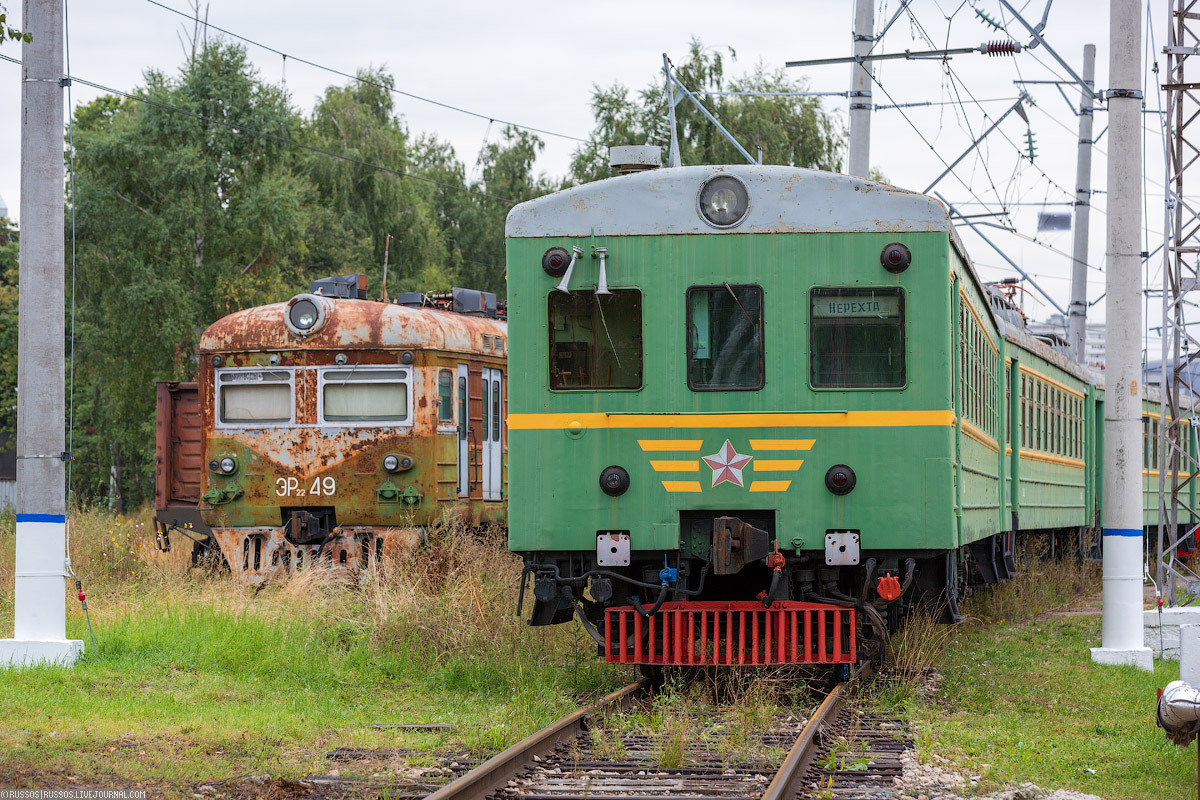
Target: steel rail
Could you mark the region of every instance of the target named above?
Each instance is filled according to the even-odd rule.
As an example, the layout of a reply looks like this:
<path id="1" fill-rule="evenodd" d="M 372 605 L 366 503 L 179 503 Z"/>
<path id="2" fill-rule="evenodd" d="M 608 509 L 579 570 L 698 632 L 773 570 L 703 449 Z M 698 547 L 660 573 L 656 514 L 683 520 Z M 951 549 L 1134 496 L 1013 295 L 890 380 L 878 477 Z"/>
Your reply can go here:
<path id="1" fill-rule="evenodd" d="M 647 679 L 643 679 L 608 695 L 592 705 L 574 712 L 513 745 L 428 796 L 425 800 L 482 800 L 507 784 L 525 764 L 533 760 L 533 756 L 545 757 L 560 743 L 573 738 L 583 731 L 590 719 L 610 708 L 626 709 L 651 685 Z"/>
<path id="2" fill-rule="evenodd" d="M 763 793 L 761 800 L 785 800 L 799 795 L 801 782 L 816 754 L 816 736 L 820 730 L 835 719 L 842 706 L 849 681 L 844 681 L 836 686 L 826 697 L 810 718 L 804 729 L 793 745 L 776 774 Z"/>

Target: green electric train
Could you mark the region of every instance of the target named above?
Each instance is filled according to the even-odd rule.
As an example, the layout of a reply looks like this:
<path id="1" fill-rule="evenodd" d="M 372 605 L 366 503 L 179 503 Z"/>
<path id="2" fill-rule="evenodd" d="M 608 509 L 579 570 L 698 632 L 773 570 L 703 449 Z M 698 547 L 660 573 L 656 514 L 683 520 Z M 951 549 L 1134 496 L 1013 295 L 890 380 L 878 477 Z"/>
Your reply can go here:
<path id="1" fill-rule="evenodd" d="M 999 291 L 980 282 L 942 204 L 931 197 L 843 175 L 790 167 L 750 165 L 649 170 L 582 185 L 518 205 L 508 215 L 510 549 L 522 555 L 533 590 L 531 625 L 580 620 L 608 661 L 646 665 L 695 664 L 850 663 L 877 655 L 902 607 L 922 600 L 953 621 L 971 582 L 998 583 L 1015 575 L 1018 536 L 1043 533 L 1055 548 L 1095 555 L 1099 548 L 1103 390 L 1080 366 L 1026 332 L 1020 314 Z M 1157 479 L 1151 446 L 1146 461 L 1147 525 L 1155 518 Z M 1147 400 L 1147 433 L 1158 408 Z"/>

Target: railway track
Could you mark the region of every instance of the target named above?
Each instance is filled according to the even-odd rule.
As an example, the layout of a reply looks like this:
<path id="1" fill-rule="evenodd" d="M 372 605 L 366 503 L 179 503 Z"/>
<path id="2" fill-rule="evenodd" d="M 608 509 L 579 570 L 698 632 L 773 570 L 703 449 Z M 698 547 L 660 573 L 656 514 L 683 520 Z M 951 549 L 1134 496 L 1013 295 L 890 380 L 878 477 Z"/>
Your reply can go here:
<path id="1" fill-rule="evenodd" d="M 549 800 L 656 800 L 667 797 L 689 800 L 783 800 L 799 794 L 824 738 L 820 733 L 833 723 L 844 704 L 848 683 L 839 683 L 807 718 L 776 714 L 747 749 L 746 732 L 736 719 L 720 711 L 684 723 L 694 736 L 680 733 L 673 739 L 670 731 L 654 737 L 634 726 L 606 732 L 607 719 L 640 703 L 648 694 L 648 684 L 643 681 L 630 685 L 526 738 L 430 795 L 427 800 Z"/>

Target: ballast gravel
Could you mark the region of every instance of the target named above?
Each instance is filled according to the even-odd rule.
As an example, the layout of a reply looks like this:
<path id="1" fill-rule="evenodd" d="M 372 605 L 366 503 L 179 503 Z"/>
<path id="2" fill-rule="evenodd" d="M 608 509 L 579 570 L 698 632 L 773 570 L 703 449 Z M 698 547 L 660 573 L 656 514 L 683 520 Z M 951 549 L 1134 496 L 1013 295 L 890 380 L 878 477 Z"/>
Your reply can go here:
<path id="1" fill-rule="evenodd" d="M 965 792 L 979 783 L 982 777 L 964 775 L 951 768 L 948 761 L 936 755 L 932 758 L 936 763 L 921 763 L 915 751 L 908 750 L 899 755 L 904 772 L 893 781 L 899 796 L 916 800 L 966 800 Z M 1045 790 L 1031 783 L 1023 783 L 1016 787 L 985 795 L 970 794 L 970 800 L 1103 800 L 1095 795 L 1067 790 Z"/>

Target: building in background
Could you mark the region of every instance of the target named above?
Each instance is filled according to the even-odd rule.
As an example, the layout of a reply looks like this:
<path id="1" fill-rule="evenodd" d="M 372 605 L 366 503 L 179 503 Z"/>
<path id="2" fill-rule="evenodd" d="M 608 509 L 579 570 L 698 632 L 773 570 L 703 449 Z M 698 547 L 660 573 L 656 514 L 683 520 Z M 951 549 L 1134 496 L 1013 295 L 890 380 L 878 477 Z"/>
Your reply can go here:
<path id="1" fill-rule="evenodd" d="M 8 217 L 8 210 L 2 196 L 0 196 L 0 218 L 4 218 Z"/>
<path id="2" fill-rule="evenodd" d="M 1027 331 L 1033 336 L 1049 344 L 1062 352 L 1067 353 L 1067 334 L 1068 326 L 1066 318 L 1059 314 L 1053 314 L 1047 321 L 1041 322 L 1031 320 L 1026 322 Z M 1104 370 L 1105 362 L 1105 325 L 1101 323 L 1090 323 L 1086 324 L 1085 360 L 1086 366 L 1095 370 Z"/>

